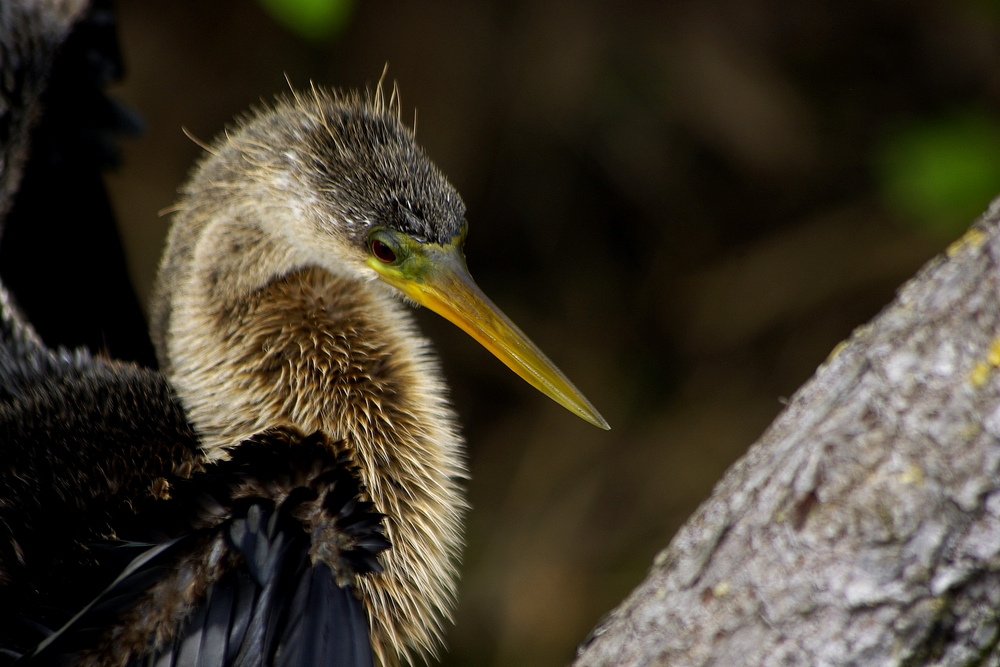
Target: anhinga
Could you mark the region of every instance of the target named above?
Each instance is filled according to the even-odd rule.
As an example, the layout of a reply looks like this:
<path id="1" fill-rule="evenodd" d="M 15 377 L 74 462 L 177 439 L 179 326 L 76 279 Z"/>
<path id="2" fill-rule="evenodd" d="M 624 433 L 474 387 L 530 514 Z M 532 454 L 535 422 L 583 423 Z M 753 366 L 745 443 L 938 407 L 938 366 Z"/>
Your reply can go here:
<path id="1" fill-rule="evenodd" d="M 63 626 L 35 647 L 25 634 L 0 636 L 23 663 L 98 666 L 224 667 L 230 665 L 340 665 L 389 664 L 434 652 L 453 607 L 463 512 L 464 448 L 436 358 L 418 333 L 404 300 L 425 305 L 461 327 L 534 386 L 594 425 L 608 425 L 556 367 L 481 293 L 467 272 L 463 251 L 467 230 L 462 200 L 400 122 L 397 98 L 386 100 L 379 86 L 373 98 L 311 90 L 255 111 L 209 146 L 178 202 L 152 308 L 152 333 L 164 375 L 88 356 L 46 350 L 5 310 L 7 344 L 0 349 L 2 463 L 0 497 L 0 603 L 34 611 L 12 620 L 26 627 Z M 65 623 L 53 606 L 76 613 Z"/>

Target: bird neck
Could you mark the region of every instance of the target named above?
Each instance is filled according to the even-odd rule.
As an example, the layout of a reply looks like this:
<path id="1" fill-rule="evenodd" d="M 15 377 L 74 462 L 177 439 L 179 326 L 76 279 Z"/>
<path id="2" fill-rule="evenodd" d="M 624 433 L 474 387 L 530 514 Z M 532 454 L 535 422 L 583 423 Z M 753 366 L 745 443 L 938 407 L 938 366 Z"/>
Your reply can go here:
<path id="1" fill-rule="evenodd" d="M 161 273 L 158 340 L 167 373 L 210 459 L 225 458 L 228 450 L 254 433 L 278 425 L 292 425 L 307 433 L 320 431 L 352 448 L 364 482 L 377 510 L 387 515 L 387 535 L 394 546 L 383 557 L 386 572 L 357 582 L 369 610 L 380 609 L 379 624 L 372 626 L 374 650 L 387 665 L 413 650 L 425 655 L 439 644 L 442 621 L 449 616 L 454 603 L 457 556 L 461 546 L 461 516 L 466 508 L 459 482 L 465 475 L 463 447 L 436 358 L 416 330 L 410 312 L 382 288 L 308 263 L 308 257 L 251 225 L 225 218 L 200 223 L 186 219 L 183 210 L 172 232 Z"/>

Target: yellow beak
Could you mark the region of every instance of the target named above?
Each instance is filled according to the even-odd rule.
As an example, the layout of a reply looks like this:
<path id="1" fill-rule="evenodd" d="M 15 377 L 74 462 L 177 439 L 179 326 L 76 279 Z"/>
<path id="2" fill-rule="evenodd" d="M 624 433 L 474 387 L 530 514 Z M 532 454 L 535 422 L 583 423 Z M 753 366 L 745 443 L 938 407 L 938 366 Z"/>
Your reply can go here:
<path id="1" fill-rule="evenodd" d="M 421 262 L 424 269 L 417 278 L 404 277 L 401 273 L 384 270 L 372 262 L 368 263 L 378 271 L 381 278 L 417 302 L 449 320 L 470 335 L 527 382 L 581 418 L 602 429 L 609 430 L 610 426 L 584 396 L 520 329 L 480 290 L 471 277 L 460 249 L 454 245 L 439 245 L 425 244 L 421 248 L 425 261 Z"/>

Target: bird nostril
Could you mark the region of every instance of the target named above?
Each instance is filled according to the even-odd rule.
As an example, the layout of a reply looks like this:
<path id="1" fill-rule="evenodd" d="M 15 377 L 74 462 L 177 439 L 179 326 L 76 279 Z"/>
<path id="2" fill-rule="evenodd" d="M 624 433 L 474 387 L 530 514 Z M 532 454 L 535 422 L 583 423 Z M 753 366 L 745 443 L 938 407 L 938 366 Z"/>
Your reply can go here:
<path id="1" fill-rule="evenodd" d="M 386 244 L 377 239 L 373 239 L 371 245 L 372 251 L 376 258 L 383 262 L 388 263 L 395 261 L 396 257 L 392 249 Z"/>

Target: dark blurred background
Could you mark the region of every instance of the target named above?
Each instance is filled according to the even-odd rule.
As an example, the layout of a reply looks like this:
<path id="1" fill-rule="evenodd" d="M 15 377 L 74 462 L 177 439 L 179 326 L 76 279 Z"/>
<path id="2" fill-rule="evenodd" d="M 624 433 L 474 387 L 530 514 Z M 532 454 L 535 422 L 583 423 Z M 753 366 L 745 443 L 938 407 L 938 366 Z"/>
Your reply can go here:
<path id="1" fill-rule="evenodd" d="M 575 381 L 614 427 L 609 434 L 589 426 L 533 391 L 456 328 L 423 311 L 417 317 L 441 353 L 469 442 L 471 511 L 456 626 L 449 633 L 445 665 L 561 666 L 594 623 L 642 579 L 654 555 L 838 342 L 877 312 L 924 262 L 957 238 L 1000 188 L 1000 2 L 983 0 L 694 0 L 666 2 L 263 0 L 121 0 L 93 22 L 102 48 L 81 47 L 88 73 L 100 86 L 119 77 L 113 37 L 117 29 L 125 75 L 110 91 L 118 106 L 64 92 L 74 119 L 93 109 L 104 130 L 86 172 L 41 143 L 14 216 L 33 219 L 47 206 L 63 226 L 11 225 L 2 247 L 5 279 L 22 281 L 18 294 L 36 321 L 54 313 L 41 332 L 50 343 L 85 344 L 114 356 L 150 361 L 138 310 L 123 279 L 125 266 L 141 305 L 147 301 L 169 220 L 157 212 L 169 206 L 199 150 L 180 128 L 208 141 L 238 112 L 293 86 L 372 87 L 388 62 L 388 80 L 400 83 L 405 119 L 417 112 L 417 139 L 465 196 L 470 214 L 469 265 L 483 288 Z M 89 212 L 110 206 L 100 191 L 89 200 L 71 189 L 117 161 L 104 178 L 126 255 L 115 257 L 114 228 L 90 233 Z M 109 132 L 132 133 L 116 159 Z M 45 169 L 60 169 L 67 185 L 54 189 Z M 110 276 L 100 289 L 85 282 L 100 269 Z M 72 330 L 90 316 L 88 333 Z M 63 80 L 82 80 L 72 67 Z"/>

